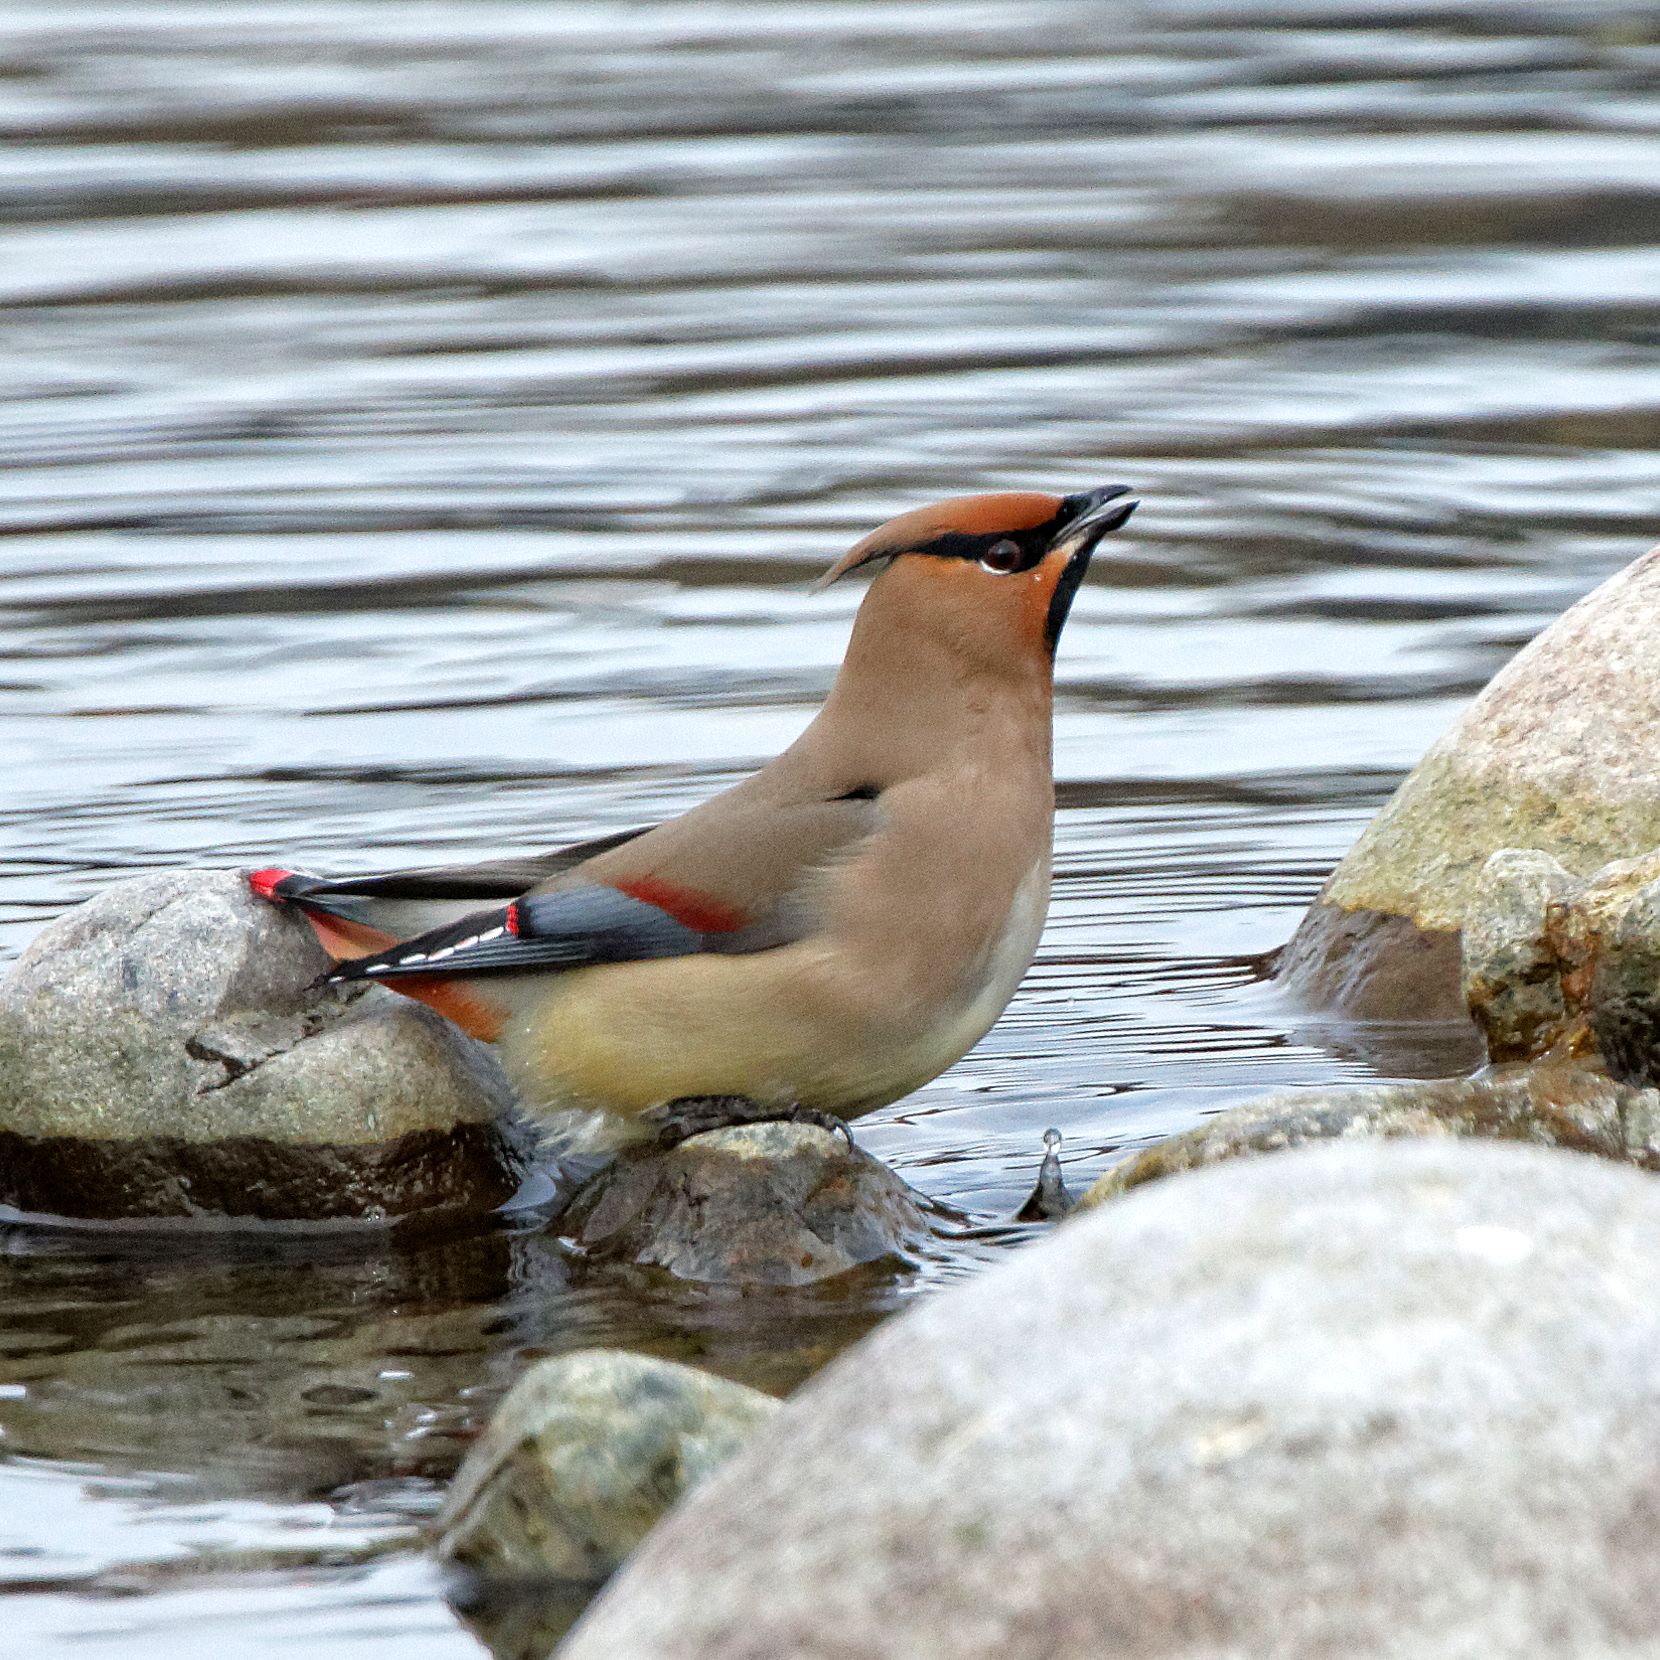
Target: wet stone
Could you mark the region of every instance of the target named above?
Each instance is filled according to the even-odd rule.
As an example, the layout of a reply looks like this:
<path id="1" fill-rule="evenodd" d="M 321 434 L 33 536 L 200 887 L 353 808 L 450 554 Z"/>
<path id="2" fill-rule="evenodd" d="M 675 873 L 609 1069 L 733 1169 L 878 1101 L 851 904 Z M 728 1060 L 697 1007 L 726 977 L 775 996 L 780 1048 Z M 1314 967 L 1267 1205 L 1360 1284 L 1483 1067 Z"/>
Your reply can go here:
<path id="1" fill-rule="evenodd" d="M 1103 1656 L 1445 1659 L 1449 1656 L 1607 1660 L 1660 1647 L 1660 1589 L 1650 1568 L 1660 1488 L 1660 1185 L 1641 1173 L 1543 1148 L 1421 1141 L 1336 1145 L 1188 1174 L 1071 1221 L 991 1270 L 890 1320 L 793 1396 L 766 1427 L 654 1528 L 564 1643 L 560 1660 L 994 1660 L 1096 1660 Z"/>
<path id="2" fill-rule="evenodd" d="M 1099 1206 L 1149 1182 L 1203 1167 L 1319 1141 L 1398 1138 L 1474 1139 L 1533 1143 L 1660 1170 L 1660 1140 L 1655 1139 L 1660 1092 L 1619 1082 L 1588 1066 L 1566 1061 L 1499 1066 L 1475 1078 L 1278 1092 L 1217 1114 L 1195 1128 L 1139 1152 L 1102 1176 L 1078 1202 L 1080 1211 Z"/>
<path id="3" fill-rule="evenodd" d="M 1310 1006 L 1336 1010 L 1356 1020 L 1376 1022 L 1457 1022 L 1464 1017 L 1459 993 L 1460 941 L 1458 931 L 1422 928 L 1408 918 L 1367 907 L 1344 909 L 1318 898 L 1305 915 L 1291 941 L 1281 950 L 1274 970 L 1279 981 Z M 1472 1039 L 1471 1062 L 1479 1058 Z"/>
<path id="4" fill-rule="evenodd" d="M 457 1473 L 437 1521 L 439 1554 L 487 1579 L 594 1584 L 611 1574 L 680 1495 L 723 1463 L 778 1410 L 779 1402 L 759 1391 L 671 1362 L 619 1351 L 593 1350 L 537 1362 L 511 1389 Z"/>
<path id="5" fill-rule="evenodd" d="M 1370 1021 L 1458 1019 L 1461 1013 L 1458 937 L 1481 905 L 1482 869 L 1489 856 L 1504 848 L 1534 849 L 1553 858 L 1571 876 L 1583 879 L 1611 860 L 1629 858 L 1660 845 L 1660 549 L 1635 561 L 1576 604 L 1501 670 L 1452 729 L 1431 748 L 1333 872 L 1280 959 L 1280 980 L 1306 1001 Z"/>
<path id="6" fill-rule="evenodd" d="M 0 1202 L 27 1211 L 88 1218 L 237 1217 L 283 1220 L 427 1218 L 491 1209 L 512 1193 L 525 1169 L 520 1130 L 507 1118 L 512 1093 L 490 1053 L 428 1010 L 376 987 L 356 996 L 313 985 L 327 961 L 305 923 L 255 898 L 235 871 L 176 871 L 125 882 L 64 915 L 38 935 L 0 984 Z"/>
<path id="7" fill-rule="evenodd" d="M 560 1230 L 595 1256 L 661 1268 L 681 1279 L 713 1283 L 802 1285 L 882 1259 L 907 1259 L 930 1232 L 923 1201 L 892 1170 L 832 1132 L 803 1124 L 763 1123 L 700 1133 L 668 1151 L 625 1154 L 581 1187 L 559 1219 Z"/>

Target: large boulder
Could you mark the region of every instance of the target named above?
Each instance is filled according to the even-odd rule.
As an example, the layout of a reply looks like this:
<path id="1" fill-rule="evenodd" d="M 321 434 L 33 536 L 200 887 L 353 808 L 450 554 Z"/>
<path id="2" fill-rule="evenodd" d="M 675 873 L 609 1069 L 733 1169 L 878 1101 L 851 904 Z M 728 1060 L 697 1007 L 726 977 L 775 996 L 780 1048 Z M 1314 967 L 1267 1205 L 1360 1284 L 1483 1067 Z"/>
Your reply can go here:
<path id="1" fill-rule="evenodd" d="M 242 875 L 224 871 L 175 871 L 125 882 L 60 917 L 32 942 L 0 985 L 0 1202 L 27 1211 L 85 1218 L 435 1219 L 492 1208 L 513 1192 L 525 1168 L 519 1133 L 506 1118 L 512 1092 L 490 1053 L 428 1010 L 376 987 L 356 996 L 313 984 L 328 961 L 303 921 L 252 896 Z"/>
<path id="2" fill-rule="evenodd" d="M 1650 1569 L 1660 1496 L 1660 1187 L 1642 1173 L 1552 1150 L 1473 1143 L 1391 1142 L 1326 1147 L 1184 1175 L 1069 1223 L 998 1268 L 884 1325 L 792 1398 L 770 1424 L 655 1529 L 566 1640 L 560 1660 L 992 1660 L 1096 1660 L 1100 1655 L 1360 1657 L 1602 1660 L 1660 1649 L 1660 1587 Z"/>
<path id="3" fill-rule="evenodd" d="M 1459 981 L 1459 934 L 1474 914 L 1482 866 L 1500 848 L 1534 849 L 1547 853 L 1575 877 L 1660 846 L 1660 549 L 1634 562 L 1575 605 L 1501 670 L 1452 729 L 1435 744 L 1333 872 L 1280 959 L 1279 977 L 1304 1000 L 1366 1020 L 1458 1020 L 1463 1012 Z"/>
<path id="4" fill-rule="evenodd" d="M 436 1523 L 439 1555 L 487 1578 L 596 1584 L 612 1573 L 679 1496 L 722 1464 L 779 1409 L 777 1400 L 758 1391 L 679 1364 L 621 1351 L 589 1350 L 540 1361 L 514 1384 L 458 1471 Z"/>
<path id="5" fill-rule="evenodd" d="M 626 1152 L 579 1190 L 559 1218 L 559 1228 L 594 1257 L 661 1268 L 681 1279 L 714 1283 L 802 1285 L 878 1260 L 908 1260 L 930 1233 L 923 1200 L 884 1164 L 825 1129 L 796 1123 L 760 1123 L 701 1133 L 666 1151 Z"/>

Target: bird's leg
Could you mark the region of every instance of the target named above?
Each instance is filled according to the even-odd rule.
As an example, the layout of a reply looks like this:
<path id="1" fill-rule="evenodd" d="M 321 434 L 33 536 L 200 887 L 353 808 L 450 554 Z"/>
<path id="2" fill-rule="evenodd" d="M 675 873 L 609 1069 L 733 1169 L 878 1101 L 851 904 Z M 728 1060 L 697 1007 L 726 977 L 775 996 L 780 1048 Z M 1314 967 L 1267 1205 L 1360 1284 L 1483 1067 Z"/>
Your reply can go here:
<path id="1" fill-rule="evenodd" d="M 694 1136 L 714 1130 L 757 1123 L 778 1122 L 809 1124 L 843 1137 L 850 1152 L 856 1149 L 851 1132 L 844 1120 L 819 1110 L 798 1105 L 788 1106 L 768 1105 L 743 1096 L 691 1096 L 679 1098 L 641 1113 L 640 1120 L 655 1130 L 658 1147 L 666 1151 Z"/>

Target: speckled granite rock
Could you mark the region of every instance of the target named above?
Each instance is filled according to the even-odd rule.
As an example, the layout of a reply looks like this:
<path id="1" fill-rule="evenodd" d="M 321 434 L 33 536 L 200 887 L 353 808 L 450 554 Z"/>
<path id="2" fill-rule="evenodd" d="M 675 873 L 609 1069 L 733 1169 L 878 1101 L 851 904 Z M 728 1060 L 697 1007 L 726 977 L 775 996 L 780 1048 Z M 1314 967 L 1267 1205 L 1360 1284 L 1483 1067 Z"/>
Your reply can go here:
<path id="1" fill-rule="evenodd" d="M 489 1578 L 597 1582 L 611 1574 L 680 1495 L 728 1459 L 780 1406 L 771 1396 L 688 1367 L 619 1350 L 589 1350 L 541 1361 L 515 1383 L 457 1473 L 437 1521 L 439 1554 Z"/>
<path id="2" fill-rule="evenodd" d="M 823 1129 L 799 1124 L 765 1123 L 702 1133 L 665 1152 L 624 1155 L 579 1190 L 559 1220 L 560 1229 L 594 1255 L 659 1267 L 683 1279 L 706 1282 L 804 1284 L 883 1258 L 906 1258 L 929 1231 L 921 1199 L 884 1165 Z"/>
<path id="3" fill-rule="evenodd" d="M 1484 861 L 1499 848 L 1545 851 L 1575 877 L 1660 845 L 1660 549 L 1639 559 L 1581 600 L 1502 669 L 1453 728 L 1435 744 L 1337 867 L 1280 960 L 1281 981 L 1309 1002 L 1334 1007 L 1362 1019 L 1456 1019 L 1460 1013 L 1458 934 L 1470 917 Z"/>
<path id="4" fill-rule="evenodd" d="M 1091 1209 L 1146 1183 L 1205 1166 L 1322 1141 L 1408 1138 L 1472 1138 L 1559 1147 L 1660 1171 L 1660 1090 L 1630 1087 L 1581 1064 L 1544 1062 L 1496 1068 L 1476 1078 L 1277 1092 L 1214 1115 L 1192 1129 L 1137 1153 L 1099 1178 L 1078 1202 L 1078 1210 Z"/>
<path id="5" fill-rule="evenodd" d="M 304 923 L 254 898 L 234 871 L 176 871 L 125 882 L 62 916 L 36 938 L 0 984 L 0 1201 L 30 1211 L 94 1218 L 232 1216 L 283 1219 L 395 1218 L 491 1208 L 512 1192 L 524 1168 L 517 1133 L 503 1118 L 512 1094 L 489 1052 L 425 1009 L 377 988 L 354 998 L 311 985 L 327 961 Z"/>
<path id="6" fill-rule="evenodd" d="M 1068 1223 L 991 1271 L 890 1320 L 800 1391 L 754 1439 L 656 1527 L 558 1650 L 565 1660 L 1096 1660 L 1105 1656 L 1537 1660 L 1632 1660 L 1660 1649 L 1660 1587 L 1650 1569 L 1660 1495 L 1660 1186 L 1641 1173 L 1545 1149 L 1463 1142 L 1331 1146 L 1189 1174 Z"/>

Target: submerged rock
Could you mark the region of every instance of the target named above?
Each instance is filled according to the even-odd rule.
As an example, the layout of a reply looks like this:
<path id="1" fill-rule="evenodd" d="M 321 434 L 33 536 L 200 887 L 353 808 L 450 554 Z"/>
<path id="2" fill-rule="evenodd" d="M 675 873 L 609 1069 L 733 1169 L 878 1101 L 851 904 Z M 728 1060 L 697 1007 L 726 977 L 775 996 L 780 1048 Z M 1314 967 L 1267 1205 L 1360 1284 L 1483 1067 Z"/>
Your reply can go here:
<path id="1" fill-rule="evenodd" d="M 1422 1142 L 1329 1147 L 1187 1175 L 1068 1224 L 979 1279 L 950 1288 L 883 1326 L 800 1391 L 742 1451 L 662 1520 L 567 1638 L 560 1660 L 887 1660 L 1093 1660 L 1103 1655 L 1319 1657 L 1603 1660 L 1660 1646 L 1660 1589 L 1648 1567 L 1660 1493 L 1660 1185 L 1636 1173 L 1538 1148 Z"/>
<path id="2" fill-rule="evenodd" d="M 357 997 L 312 985 L 328 961 L 303 921 L 254 898 L 234 871 L 176 871 L 128 881 L 63 915 L 36 938 L 0 984 L 0 1201 L 23 1210 L 86 1218 L 233 1217 L 276 1219 L 396 1218 L 492 1209 L 513 1191 L 524 1169 L 516 1131 L 503 1120 L 512 1093 L 490 1053 L 428 1010 L 376 987 Z"/>
<path id="3" fill-rule="evenodd" d="M 1280 959 L 1281 981 L 1308 1001 L 1338 1009 L 1361 1020 L 1460 1019 L 1459 935 L 1477 909 L 1482 865 L 1503 848 L 1540 849 L 1576 877 L 1660 845 L 1660 549 L 1634 562 L 1575 605 L 1497 674 L 1463 717 L 1436 743 L 1336 868 Z"/>
<path id="4" fill-rule="evenodd" d="M 1660 1090 L 1632 1088 L 1588 1067 L 1565 1062 L 1500 1067 L 1474 1078 L 1282 1091 L 1216 1114 L 1195 1127 L 1137 1153 L 1099 1178 L 1077 1204 L 1080 1211 L 1098 1206 L 1148 1182 L 1202 1167 L 1319 1141 L 1408 1138 L 1468 1138 L 1529 1143 L 1580 1152 L 1660 1171 Z"/>
<path id="5" fill-rule="evenodd" d="M 698 1134 L 668 1151 L 625 1154 L 580 1189 L 558 1221 L 561 1230 L 594 1255 L 662 1268 L 684 1280 L 803 1285 L 875 1260 L 906 1257 L 929 1233 L 922 1199 L 882 1163 L 821 1128 L 793 1123 L 759 1123 Z"/>
<path id="6" fill-rule="evenodd" d="M 540 1361 L 514 1385 L 458 1471 L 437 1521 L 439 1554 L 491 1579 L 595 1583 L 609 1576 L 682 1493 L 723 1463 L 778 1410 L 779 1402 L 759 1391 L 674 1363 L 619 1351 L 593 1350 Z"/>
<path id="7" fill-rule="evenodd" d="M 499 1330 L 503 1306 L 537 1309 L 534 1325 L 517 1327 L 519 1342 L 548 1334 L 565 1284 L 556 1251 L 526 1252 L 524 1236 L 489 1227 L 400 1239 L 378 1229 L 216 1228 L 156 1244 L 143 1237 L 37 1238 L 31 1249 L 60 1262 L 96 1262 L 107 1284 L 142 1286 L 142 1293 L 76 1301 L 72 1345 L 46 1331 L 30 1352 L 14 1348 L 0 1377 L 28 1380 L 28 1393 L 5 1401 L 6 1456 L 64 1465 L 100 1465 L 118 1447 L 126 1468 L 171 1471 L 176 1479 L 254 1502 L 288 1504 L 300 1493 L 324 1493 L 386 1478 L 447 1480 L 485 1424 L 481 1393 L 495 1400 L 523 1367 Z"/>

